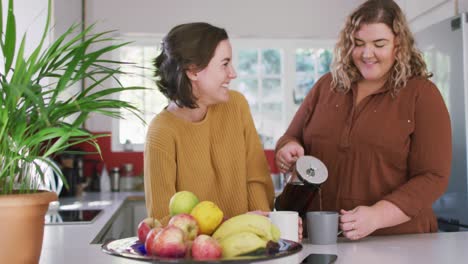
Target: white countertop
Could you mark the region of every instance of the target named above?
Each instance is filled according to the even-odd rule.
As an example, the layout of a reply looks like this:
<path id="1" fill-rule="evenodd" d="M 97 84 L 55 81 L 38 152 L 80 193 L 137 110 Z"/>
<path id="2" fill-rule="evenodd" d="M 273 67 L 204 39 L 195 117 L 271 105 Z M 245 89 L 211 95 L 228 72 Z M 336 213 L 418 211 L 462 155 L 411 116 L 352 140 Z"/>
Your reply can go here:
<path id="1" fill-rule="evenodd" d="M 338 255 L 337 263 L 376 263 L 381 264 L 392 263 L 468 263 L 468 232 L 453 232 L 451 233 L 440 233 L 409 235 L 369 237 L 356 242 L 352 242 L 342 238 L 334 245 L 321 246 L 304 243 L 301 251 L 294 255 L 269 261 L 261 262 L 267 264 L 288 263 L 298 263 L 310 253 L 325 253 Z M 114 264 L 127 263 L 144 263 L 144 262 L 113 256 L 103 253 L 99 244 L 90 244 L 93 239 L 122 204 L 125 198 L 132 196 L 143 196 L 143 192 L 123 192 L 119 193 L 86 193 L 78 199 L 61 199 L 61 205 L 74 204 L 82 209 L 105 209 L 91 224 L 46 225 L 40 262 L 42 264 L 55 264 L 110 263 Z"/>

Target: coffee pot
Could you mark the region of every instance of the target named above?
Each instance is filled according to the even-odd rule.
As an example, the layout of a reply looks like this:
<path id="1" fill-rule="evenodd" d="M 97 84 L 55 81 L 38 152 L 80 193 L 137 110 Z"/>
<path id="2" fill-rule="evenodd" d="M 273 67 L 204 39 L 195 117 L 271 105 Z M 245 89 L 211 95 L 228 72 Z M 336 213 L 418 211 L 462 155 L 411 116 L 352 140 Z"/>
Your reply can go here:
<path id="1" fill-rule="evenodd" d="M 318 200 L 321 209 L 321 193 L 320 186 L 328 179 L 328 170 L 322 161 L 312 156 L 303 156 L 297 159 L 294 169 L 288 176 L 287 183 L 282 192 L 275 200 L 275 206 L 276 210 L 281 210 L 296 211 L 302 216 L 304 216 L 313 200 Z M 283 197 L 288 197 L 284 199 Z"/>

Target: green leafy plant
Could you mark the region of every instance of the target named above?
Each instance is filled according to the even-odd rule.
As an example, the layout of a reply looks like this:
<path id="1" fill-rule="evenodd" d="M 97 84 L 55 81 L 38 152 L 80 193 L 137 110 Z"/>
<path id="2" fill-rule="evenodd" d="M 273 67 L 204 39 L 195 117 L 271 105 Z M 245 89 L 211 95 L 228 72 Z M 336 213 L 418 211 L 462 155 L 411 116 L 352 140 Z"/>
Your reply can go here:
<path id="1" fill-rule="evenodd" d="M 3 17 L 3 0 L 0 4 L 0 43 L 4 64 L 0 66 L 0 194 L 35 192 L 38 184 L 28 175 L 33 167 L 40 173 L 40 181 L 44 176 L 39 167 L 40 162 L 50 163 L 49 157 L 62 152 L 77 144 L 88 142 L 94 145 L 97 152 L 101 153 L 95 139 L 103 135 L 95 135 L 81 127 L 91 113 L 98 113 L 115 118 L 122 118 L 121 110 L 127 110 L 140 117 L 139 111 L 131 103 L 112 98 L 115 94 L 125 90 L 144 89 L 140 87 L 123 87 L 116 78 L 118 74 L 125 74 L 118 69 L 122 62 L 104 59 L 105 55 L 129 43 L 116 44 L 115 39 L 109 36 L 111 32 L 93 33 L 93 25 L 79 32 L 80 25 L 72 25 L 68 30 L 49 45 L 44 45 L 50 30 L 51 0 L 48 1 L 48 10 L 46 24 L 40 41 L 29 56 L 25 56 L 26 32 L 17 46 L 16 35 L 16 24 L 13 5 L 13 0 L 9 0 L 5 23 Z M 101 87 L 105 81 L 115 79 L 118 86 L 104 89 Z M 76 92 L 76 85 L 86 79 L 88 85 Z M 55 172 L 64 178 L 59 169 L 55 168 Z M 90 47 L 99 47 L 93 51 Z"/>

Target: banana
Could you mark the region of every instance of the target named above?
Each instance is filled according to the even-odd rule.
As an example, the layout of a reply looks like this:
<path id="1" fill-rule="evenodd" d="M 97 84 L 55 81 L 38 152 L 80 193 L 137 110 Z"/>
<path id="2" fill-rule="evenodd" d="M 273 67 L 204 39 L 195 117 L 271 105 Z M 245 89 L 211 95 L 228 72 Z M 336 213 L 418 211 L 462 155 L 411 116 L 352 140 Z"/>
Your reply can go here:
<path id="1" fill-rule="evenodd" d="M 264 216 L 256 214 L 240 214 L 242 215 L 235 216 L 227 220 L 219 226 L 212 236 L 219 241 L 235 233 L 246 232 L 251 232 L 255 234 L 265 241 L 271 241 L 277 242 L 280 236 L 278 228 L 272 224 L 268 218 Z"/>
<path id="2" fill-rule="evenodd" d="M 281 233 L 280 232 L 279 228 L 274 224 L 272 222 L 271 227 L 272 240 L 275 242 L 278 242 L 280 238 Z"/>
<path id="3" fill-rule="evenodd" d="M 222 248 L 222 252 L 223 258 L 229 258 L 247 254 L 254 251 L 262 248 L 266 248 L 267 242 L 255 234 L 251 232 L 240 232 L 238 233 L 234 233 L 230 235 L 225 237 L 219 242 Z"/>

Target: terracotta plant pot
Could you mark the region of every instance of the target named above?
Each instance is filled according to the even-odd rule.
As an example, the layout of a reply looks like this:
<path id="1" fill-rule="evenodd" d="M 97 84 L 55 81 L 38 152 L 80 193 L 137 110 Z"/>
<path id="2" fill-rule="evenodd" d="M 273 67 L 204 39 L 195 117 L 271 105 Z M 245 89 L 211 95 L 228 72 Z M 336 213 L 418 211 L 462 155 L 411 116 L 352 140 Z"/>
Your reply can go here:
<path id="1" fill-rule="evenodd" d="M 2 263 L 38 263 L 40 257 L 42 245 L 44 229 L 44 216 L 47 211 L 49 203 L 57 199 L 56 193 L 44 191 L 30 194 L 22 194 L 0 195 L 0 254 Z"/>

